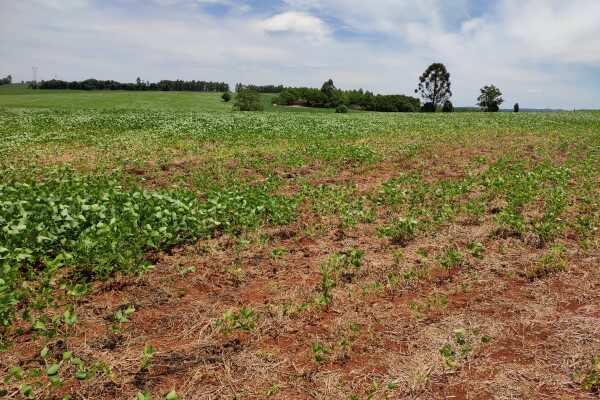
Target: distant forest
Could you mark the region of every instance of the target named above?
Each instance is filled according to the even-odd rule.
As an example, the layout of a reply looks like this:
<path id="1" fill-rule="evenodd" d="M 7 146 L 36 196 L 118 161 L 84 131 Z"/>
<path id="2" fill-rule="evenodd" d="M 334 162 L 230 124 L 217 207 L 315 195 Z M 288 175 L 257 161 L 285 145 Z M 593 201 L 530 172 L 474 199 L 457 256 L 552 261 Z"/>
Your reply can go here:
<path id="1" fill-rule="evenodd" d="M 229 92 L 229 87 L 228 83 L 205 81 L 162 80 L 156 83 L 145 82 L 138 78 L 135 83 L 123 83 L 112 80 L 103 80 L 89 79 L 82 81 L 75 81 L 69 82 L 55 79 L 39 82 L 36 84 L 30 84 L 30 87 L 37 89 L 61 89 L 84 90 L 117 90 L 140 91 L 184 91 L 207 92 Z"/>
<path id="2" fill-rule="evenodd" d="M 239 92 L 243 90 L 248 90 L 255 91 L 259 93 L 279 93 L 291 88 L 285 87 L 282 85 L 245 85 L 241 83 L 237 83 L 235 86 L 235 92 Z"/>

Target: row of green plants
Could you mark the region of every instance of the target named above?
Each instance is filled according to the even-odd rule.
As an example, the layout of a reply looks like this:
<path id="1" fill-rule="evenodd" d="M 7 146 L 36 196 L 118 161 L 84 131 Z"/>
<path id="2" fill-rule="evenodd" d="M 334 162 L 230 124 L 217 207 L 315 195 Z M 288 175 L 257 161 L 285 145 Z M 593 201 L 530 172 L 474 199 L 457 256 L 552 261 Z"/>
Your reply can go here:
<path id="1" fill-rule="evenodd" d="M 392 209 L 391 220 L 379 228 L 379 233 L 399 244 L 406 244 L 420 234 L 452 221 L 462 213 L 484 215 L 494 201 L 503 205 L 499 210 L 492 210 L 500 234 L 507 232 L 517 237 L 531 232 L 540 246 L 551 243 L 568 228 L 576 230 L 583 239 L 592 241 L 598 226 L 598 207 L 594 200 L 594 180 L 582 181 L 582 186 L 572 186 L 573 172 L 565 167 L 543 162 L 528 166 L 523 163 L 500 159 L 483 172 L 452 181 L 443 180 L 428 182 L 419 174 L 402 175 L 384 183 L 373 192 L 359 196 L 354 186 L 303 186 L 297 196 L 278 196 L 272 194 L 281 182 L 277 179 L 269 179 L 261 184 L 239 184 L 229 187 L 214 187 L 201 201 L 195 193 L 178 190 L 155 192 L 122 186 L 117 175 L 79 176 L 67 169 L 46 172 L 46 178 L 39 180 L 8 170 L 1 171 L 3 180 L 0 186 L 0 221 L 2 225 L 0 255 L 3 274 L 0 283 L 0 324 L 10 326 L 17 305 L 66 282 L 70 284 L 108 278 L 116 272 L 127 273 L 150 267 L 147 251 L 158 251 L 225 232 L 238 234 L 245 229 L 270 224 L 287 224 L 296 218 L 296 208 L 301 201 L 307 200 L 317 215 L 339 214 L 342 228 L 377 221 L 377 206 Z M 542 204 L 542 214 L 527 217 L 526 209 L 534 204 Z M 564 215 L 575 203 L 588 204 L 576 215 Z M 483 192 L 466 202 L 469 193 L 484 188 Z"/>
<path id="2" fill-rule="evenodd" d="M 235 233 L 269 224 L 287 224 L 296 218 L 296 205 L 293 198 L 271 194 L 274 186 L 268 183 L 261 185 L 245 185 L 206 193 L 204 200 L 200 200 L 195 193 L 180 190 L 150 191 L 124 185 L 121 175 L 79 176 L 69 169 L 45 170 L 43 179 L 31 178 L 29 172 L 0 171 L 0 227 L 0 325 L 3 330 L 12 324 L 17 309 L 21 309 L 23 318 L 33 323 L 35 319 L 30 312 L 56 303 L 57 299 L 52 293 L 58 289 L 75 290 L 75 285 L 89 282 L 96 279 L 106 279 L 117 273 L 129 273 L 152 268 L 151 252 L 158 252 L 203 238 L 210 238 L 225 232 Z"/>

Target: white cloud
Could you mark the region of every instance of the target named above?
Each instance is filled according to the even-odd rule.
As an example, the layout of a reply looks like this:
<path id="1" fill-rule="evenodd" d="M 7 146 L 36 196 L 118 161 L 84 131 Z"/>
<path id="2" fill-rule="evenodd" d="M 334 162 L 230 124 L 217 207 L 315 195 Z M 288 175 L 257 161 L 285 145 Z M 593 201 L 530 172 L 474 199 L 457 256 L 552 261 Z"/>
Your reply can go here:
<path id="1" fill-rule="evenodd" d="M 524 56 L 531 59 L 570 63 L 584 62 L 600 67 L 600 1 L 594 0 L 559 1 L 555 0 L 530 0 L 526 2 L 515 0 L 504 0 L 500 9 L 502 17 L 501 23 L 504 27 L 508 38 L 522 51 Z"/>
<path id="2" fill-rule="evenodd" d="M 306 36 L 317 37 L 326 36 L 331 32 L 323 20 L 303 12 L 291 11 L 281 13 L 268 18 L 260 23 L 261 28 L 268 33 L 274 33 L 297 34 Z"/>

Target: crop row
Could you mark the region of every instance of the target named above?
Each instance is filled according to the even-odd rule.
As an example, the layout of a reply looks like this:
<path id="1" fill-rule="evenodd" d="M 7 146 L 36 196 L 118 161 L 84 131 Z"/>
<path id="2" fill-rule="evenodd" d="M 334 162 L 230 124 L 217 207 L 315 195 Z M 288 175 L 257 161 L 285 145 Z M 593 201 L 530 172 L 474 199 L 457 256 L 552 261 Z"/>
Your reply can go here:
<path id="1" fill-rule="evenodd" d="M 140 189 L 126 189 L 120 185 L 115 176 L 78 176 L 66 169 L 46 171 L 46 178 L 42 180 L 12 177 L 13 171 L 0 171 L 0 271 L 0 326 L 9 326 L 14 317 L 15 306 L 19 304 L 34 306 L 39 303 L 53 302 L 52 290 L 62 285 L 107 278 L 117 272 L 132 272 L 148 266 L 146 251 L 159 251 L 194 240 L 211 237 L 221 232 L 234 232 L 240 229 L 270 223 L 287 223 L 295 218 L 293 199 L 269 194 L 269 185 L 258 185 L 208 193 L 205 201 L 200 201 L 194 193 L 182 191 L 152 192 Z M 41 294 L 43 298 L 33 301 Z"/>

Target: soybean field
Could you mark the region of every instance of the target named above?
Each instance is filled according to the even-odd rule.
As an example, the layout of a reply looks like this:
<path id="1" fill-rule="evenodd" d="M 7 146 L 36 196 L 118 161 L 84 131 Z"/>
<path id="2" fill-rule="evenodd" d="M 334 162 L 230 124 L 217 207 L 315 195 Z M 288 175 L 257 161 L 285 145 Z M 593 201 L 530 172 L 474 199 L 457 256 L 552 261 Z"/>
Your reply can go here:
<path id="1" fill-rule="evenodd" d="M 215 93 L 32 91 L 18 85 L 4 85 L 0 95 L 0 397 L 54 399 L 427 399 L 454 398 L 499 399 L 593 399 L 600 394 L 600 112 L 504 113 L 336 113 L 326 109 L 274 106 L 264 94 L 265 112 L 236 112 Z"/>

